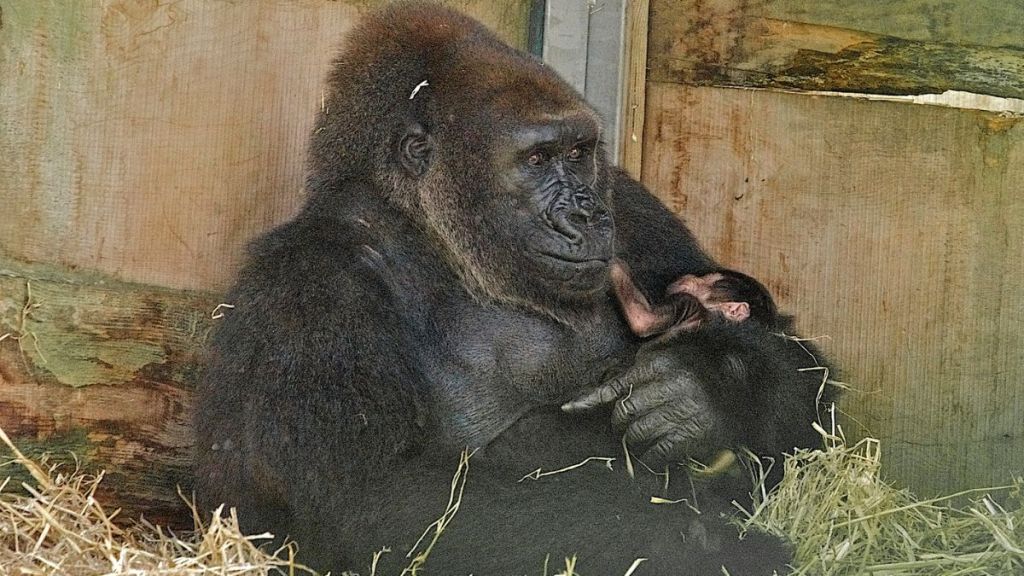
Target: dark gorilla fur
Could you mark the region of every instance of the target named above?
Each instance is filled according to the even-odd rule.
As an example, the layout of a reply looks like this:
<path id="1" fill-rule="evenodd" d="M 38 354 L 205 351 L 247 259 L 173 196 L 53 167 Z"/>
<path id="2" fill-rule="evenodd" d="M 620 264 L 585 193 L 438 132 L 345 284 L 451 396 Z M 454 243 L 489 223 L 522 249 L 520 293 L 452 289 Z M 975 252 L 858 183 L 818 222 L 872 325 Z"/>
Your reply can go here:
<path id="1" fill-rule="evenodd" d="M 629 332 L 608 289 L 607 267 L 613 256 L 625 261 L 644 292 L 660 294 L 673 279 L 718 269 L 685 228 L 648 191 L 605 161 L 595 111 L 540 61 L 507 47 L 481 25 L 452 11 L 425 4 L 397 4 L 371 15 L 352 33 L 334 65 L 311 142 L 307 205 L 297 217 L 254 242 L 229 300 L 236 306 L 217 328 L 197 402 L 197 490 L 204 506 L 236 506 L 244 529 L 294 537 L 302 560 L 322 570 L 367 572 L 372 552 L 389 545 L 377 573 L 396 574 L 419 535 L 443 510 L 460 450 L 475 447 L 461 509 L 430 555 L 426 571 L 437 574 L 541 573 L 545 560 L 576 554 L 581 574 L 623 573 L 637 557 L 648 558 L 636 574 L 718 574 L 724 564 L 731 574 L 770 574 L 790 557 L 781 541 L 754 533 L 742 539 L 716 513 L 729 507 L 725 482 L 701 487 L 701 517 L 680 506 L 652 506 L 649 496 L 693 497 L 684 469 L 673 465 L 667 492 L 660 478 L 642 471 L 630 480 L 621 463 L 623 433 L 634 453 L 655 468 L 740 445 L 773 457 L 795 446 L 812 446 L 821 373 L 797 369 L 816 365 L 806 348 L 747 322 L 645 345 Z M 598 464 L 534 481 L 516 482 L 533 469 L 560 469 L 593 456 L 619 457 L 613 472 Z"/>

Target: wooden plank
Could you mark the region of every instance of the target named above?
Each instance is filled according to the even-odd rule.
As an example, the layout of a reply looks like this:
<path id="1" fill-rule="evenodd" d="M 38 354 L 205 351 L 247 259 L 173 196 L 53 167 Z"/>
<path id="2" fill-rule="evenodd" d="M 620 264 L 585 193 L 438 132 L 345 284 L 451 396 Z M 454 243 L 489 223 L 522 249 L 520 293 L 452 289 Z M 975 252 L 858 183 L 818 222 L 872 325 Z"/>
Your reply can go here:
<path id="1" fill-rule="evenodd" d="M 6 210 L 0 221 L 0 246 L 14 257 L 106 272 L 120 279 L 181 288 L 224 289 L 234 275 L 246 241 L 289 216 L 302 202 L 305 153 L 308 132 L 321 101 L 321 83 L 337 44 L 359 14 L 381 1 L 253 0 L 245 2 L 102 0 L 0 0 L 0 159 L 0 205 Z M 481 19 L 514 45 L 525 46 L 529 0 L 495 3 L 488 0 L 458 0 L 449 3 Z"/>
<path id="2" fill-rule="evenodd" d="M 625 27 L 626 51 L 625 58 L 627 74 L 625 80 L 622 115 L 623 121 L 621 133 L 622 142 L 619 159 L 619 165 L 635 178 L 641 179 L 644 118 L 646 105 L 647 55 L 648 44 L 649 0 L 636 0 L 628 4 Z"/>
<path id="3" fill-rule="evenodd" d="M 1024 466 L 1024 228 L 1024 118 L 977 111 L 756 90 L 696 87 L 649 82 L 643 175 L 646 183 L 687 220 L 712 253 L 726 263 L 764 278 L 784 309 L 799 311 L 798 325 L 806 336 L 828 336 L 825 346 L 839 360 L 843 379 L 857 389 L 844 397 L 847 430 L 853 438 L 869 432 L 882 440 L 886 476 L 925 495 L 946 493 L 962 488 L 1004 484 Z"/>
<path id="4" fill-rule="evenodd" d="M 652 0 L 650 78 L 655 81 L 707 85 L 741 86 L 888 94 L 916 94 L 958 90 L 1012 98 L 1024 98 L 1024 48 L 977 46 L 905 39 L 842 28 L 767 18 L 761 15 L 760 4 L 736 0 L 712 3 L 669 0 Z"/>
<path id="5" fill-rule="evenodd" d="M 57 462 L 78 463 L 89 473 L 106 472 L 99 496 L 111 509 L 122 507 L 125 520 L 144 514 L 148 519 L 189 528 L 191 519 L 175 489 L 179 485 L 189 493 L 192 443 L 191 398 L 199 367 L 202 347 L 214 322 L 210 314 L 219 301 L 211 294 L 173 291 L 121 283 L 98 275 L 68 274 L 54 267 L 29 266 L 5 259 L 0 260 L 0 337 L 6 336 L 0 344 L 0 425 L 23 451 L 37 458 L 46 452 Z M 17 467 L 6 467 L 3 476 L 19 473 Z"/>
<path id="6" fill-rule="evenodd" d="M 758 2 L 753 8 L 761 16 L 790 21 L 857 30 L 912 40 L 969 45 L 1024 48 L 1024 2 L 1003 0 L 977 0 L 954 2 L 947 0 L 889 0 L 885 2 L 874 0 L 848 0 L 841 2 L 823 2 L 819 0 L 772 0 L 768 2 Z"/>

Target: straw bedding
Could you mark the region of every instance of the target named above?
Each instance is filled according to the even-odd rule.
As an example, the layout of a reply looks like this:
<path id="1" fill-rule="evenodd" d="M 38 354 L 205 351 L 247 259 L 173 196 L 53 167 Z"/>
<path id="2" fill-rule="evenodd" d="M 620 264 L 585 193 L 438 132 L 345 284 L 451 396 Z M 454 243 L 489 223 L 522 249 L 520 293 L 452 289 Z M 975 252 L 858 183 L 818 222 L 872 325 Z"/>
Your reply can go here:
<path id="1" fill-rule="evenodd" d="M 868 438 L 848 447 L 839 437 L 825 434 L 827 446 L 822 450 L 801 452 L 785 460 L 785 479 L 773 492 L 756 494 L 754 510 L 740 520 L 740 530 L 765 530 L 792 541 L 796 560 L 793 574 L 834 575 L 870 574 L 887 575 L 1008 575 L 1024 573 L 1024 480 L 996 489 L 968 491 L 943 499 L 920 501 L 880 480 L 879 442 Z M 298 574 L 311 572 L 292 560 L 288 546 L 272 554 L 259 547 L 269 535 L 242 535 L 232 514 L 202 519 L 196 512 L 196 529 L 189 534 L 176 534 L 144 522 L 126 528 L 93 497 L 103 475 L 47 467 L 22 456 L 0 429 L 0 437 L 14 456 L 4 466 L 23 466 L 33 475 L 35 486 L 23 485 L 19 491 L 4 481 L 0 493 L 0 575 L 95 575 Z M 457 522 L 458 498 L 469 474 L 469 458 L 464 457 L 453 481 L 450 505 L 427 531 L 406 573 L 429 570 L 429 550 L 450 521 Z M 550 559 L 549 566 L 538 566 L 536 574 L 575 574 L 574 559 Z M 950 501 L 967 502 L 956 508 Z M 629 572 L 642 566 L 640 559 Z"/>

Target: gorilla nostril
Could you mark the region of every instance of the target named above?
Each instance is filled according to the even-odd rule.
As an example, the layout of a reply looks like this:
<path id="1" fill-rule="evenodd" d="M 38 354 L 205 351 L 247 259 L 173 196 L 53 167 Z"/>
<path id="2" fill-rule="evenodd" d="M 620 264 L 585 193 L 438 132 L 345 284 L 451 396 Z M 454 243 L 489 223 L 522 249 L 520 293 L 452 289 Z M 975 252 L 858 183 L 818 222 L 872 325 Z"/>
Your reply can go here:
<path id="1" fill-rule="evenodd" d="M 581 224 L 579 220 L 580 217 L 573 210 L 568 213 L 561 213 L 556 215 L 550 219 L 550 224 L 554 231 L 567 238 L 571 243 L 576 244 L 580 243 L 583 238 L 583 230 L 585 227 L 585 223 Z"/>
<path id="2" fill-rule="evenodd" d="M 582 211 L 574 211 L 567 216 L 568 223 L 577 228 L 584 227 L 590 223 L 591 217 L 591 213 Z"/>
<path id="3" fill-rule="evenodd" d="M 585 195 L 581 194 L 574 197 L 574 202 L 576 211 L 580 212 L 589 220 L 597 210 L 597 205 L 589 194 Z"/>

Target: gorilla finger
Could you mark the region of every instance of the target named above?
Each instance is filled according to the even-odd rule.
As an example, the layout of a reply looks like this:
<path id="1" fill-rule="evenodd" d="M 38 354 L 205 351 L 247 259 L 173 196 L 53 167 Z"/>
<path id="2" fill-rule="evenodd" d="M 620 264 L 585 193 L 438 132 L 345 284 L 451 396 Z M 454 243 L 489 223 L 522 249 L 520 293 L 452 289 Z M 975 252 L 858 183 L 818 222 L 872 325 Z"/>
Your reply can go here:
<path id="1" fill-rule="evenodd" d="M 672 380 L 664 380 L 641 387 L 636 387 L 628 394 L 615 404 L 612 414 L 613 425 L 623 429 L 634 420 L 659 408 L 669 414 L 678 422 L 683 422 L 693 417 L 700 409 L 698 402 L 692 397 L 692 390 L 688 383 L 677 378 Z"/>
<path id="2" fill-rule="evenodd" d="M 637 363 L 624 374 L 611 380 L 586 394 L 562 405 L 562 410 L 568 412 L 585 411 L 611 402 L 624 396 L 628 396 L 634 391 L 646 387 L 648 381 L 662 377 L 671 364 L 665 357 L 658 357 L 649 362 Z"/>
<path id="3" fill-rule="evenodd" d="M 624 438 L 626 443 L 630 445 L 639 445 L 654 442 L 671 432 L 678 426 L 678 422 L 669 411 L 662 410 L 656 410 L 638 418 L 627 426 Z"/>
<path id="4" fill-rule="evenodd" d="M 613 401 L 626 394 L 628 394 L 632 385 L 623 378 L 618 378 L 610 381 L 577 398 L 562 405 L 561 409 L 566 412 L 577 412 L 590 410 Z"/>
<path id="5" fill-rule="evenodd" d="M 679 424 L 677 428 L 657 442 L 641 456 L 642 460 L 650 465 L 662 465 L 685 461 L 695 453 L 704 442 L 702 438 L 704 432 L 695 421 L 691 420 L 685 423 Z"/>

